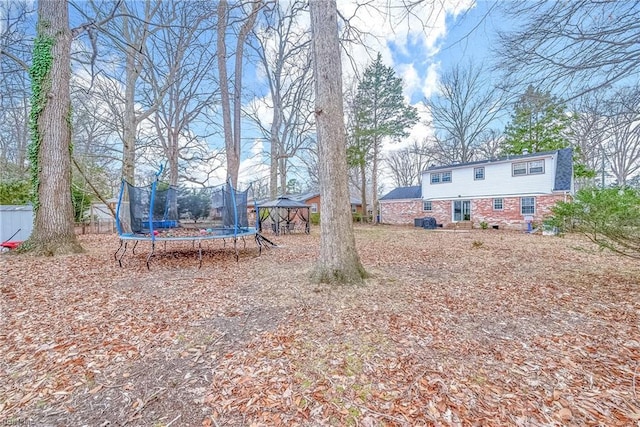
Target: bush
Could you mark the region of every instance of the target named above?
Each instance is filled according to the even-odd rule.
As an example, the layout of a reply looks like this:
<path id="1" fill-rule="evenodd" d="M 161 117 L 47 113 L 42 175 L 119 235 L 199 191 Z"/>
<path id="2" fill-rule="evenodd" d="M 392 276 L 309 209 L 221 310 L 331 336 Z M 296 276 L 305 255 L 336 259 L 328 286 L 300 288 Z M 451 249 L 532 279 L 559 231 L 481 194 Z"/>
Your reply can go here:
<path id="1" fill-rule="evenodd" d="M 603 248 L 609 249 L 619 254 L 636 258 L 640 258 L 640 195 L 637 189 L 625 188 L 610 188 L 604 189 L 586 188 L 577 192 L 572 202 L 559 202 L 552 209 L 553 216 L 544 222 L 549 225 L 557 227 L 562 231 L 578 231 Z"/>
<path id="2" fill-rule="evenodd" d="M 0 205 L 22 205 L 30 202 L 30 198 L 31 186 L 28 180 L 10 180 L 0 182 Z"/>
<path id="3" fill-rule="evenodd" d="M 87 192 L 75 185 L 72 185 L 72 201 L 74 209 L 74 220 L 77 222 L 81 222 L 87 219 L 86 217 L 87 211 L 90 207 L 92 202 L 92 194 Z"/>
<path id="4" fill-rule="evenodd" d="M 311 213 L 310 216 L 310 221 L 312 225 L 319 225 L 320 223 L 320 213 Z"/>
<path id="5" fill-rule="evenodd" d="M 485 221 L 481 221 L 483 222 L 480 222 L 480 228 L 484 230 L 485 230 L 489 228 L 489 224 Z"/>

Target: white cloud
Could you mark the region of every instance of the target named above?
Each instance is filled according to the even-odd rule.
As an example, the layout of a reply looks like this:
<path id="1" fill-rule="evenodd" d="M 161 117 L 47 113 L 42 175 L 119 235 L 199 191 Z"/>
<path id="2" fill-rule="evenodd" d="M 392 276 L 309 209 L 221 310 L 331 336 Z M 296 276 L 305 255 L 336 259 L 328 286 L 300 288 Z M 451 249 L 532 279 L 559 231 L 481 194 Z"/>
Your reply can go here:
<path id="1" fill-rule="evenodd" d="M 455 17 L 475 6 L 475 0 L 448 0 L 415 2 L 408 8 L 407 1 L 395 0 L 372 0 L 363 5 L 350 0 L 342 0 L 337 2 L 339 11 L 357 31 L 361 39 L 359 43 L 352 43 L 347 46 L 348 56 L 343 57 L 343 71 L 346 82 L 357 72 L 362 72 L 379 51 L 384 63 L 391 66 L 405 79 L 410 78 L 404 91 L 410 98 L 416 94 L 433 94 L 437 80 L 437 68 L 433 67 L 432 62 L 439 49 L 439 43 L 447 34 L 447 16 Z M 416 81 L 418 76 L 423 80 L 419 86 Z M 403 58 L 410 58 L 404 63 Z"/>
<path id="2" fill-rule="evenodd" d="M 247 156 L 241 161 L 239 169 L 239 182 L 248 182 L 269 176 L 270 166 L 264 159 L 264 140 L 260 138 L 256 138 L 252 142 Z"/>
<path id="3" fill-rule="evenodd" d="M 396 68 L 397 73 L 403 80 L 403 93 L 406 99 L 410 99 L 413 93 L 421 91 L 422 81 L 413 63 L 409 64 L 399 64 Z"/>
<path id="4" fill-rule="evenodd" d="M 437 88 L 439 76 L 440 63 L 436 62 L 429 65 L 427 69 L 426 75 L 423 81 L 422 88 L 422 93 L 425 98 L 430 98 L 432 94 L 437 93 Z"/>

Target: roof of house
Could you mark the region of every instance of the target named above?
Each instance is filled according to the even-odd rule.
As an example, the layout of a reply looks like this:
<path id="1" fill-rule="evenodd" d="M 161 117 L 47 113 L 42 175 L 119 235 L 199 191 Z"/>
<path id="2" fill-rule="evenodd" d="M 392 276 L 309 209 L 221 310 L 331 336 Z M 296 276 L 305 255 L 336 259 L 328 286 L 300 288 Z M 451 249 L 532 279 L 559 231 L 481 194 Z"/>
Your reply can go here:
<path id="1" fill-rule="evenodd" d="M 573 176 L 573 154 L 571 148 L 565 148 L 558 151 L 555 180 L 554 191 L 571 191 L 571 184 Z"/>
<path id="2" fill-rule="evenodd" d="M 320 192 L 314 191 L 300 194 L 289 194 L 285 196 L 291 199 L 296 200 L 303 202 L 307 202 L 306 201 L 315 197 L 320 196 Z M 355 205 L 361 205 L 362 201 L 358 198 L 350 196 L 350 204 Z"/>
<path id="3" fill-rule="evenodd" d="M 388 193 L 378 200 L 389 200 L 412 199 L 418 199 L 422 197 L 421 192 L 421 186 L 411 186 L 407 187 L 399 187 L 392 190 Z"/>

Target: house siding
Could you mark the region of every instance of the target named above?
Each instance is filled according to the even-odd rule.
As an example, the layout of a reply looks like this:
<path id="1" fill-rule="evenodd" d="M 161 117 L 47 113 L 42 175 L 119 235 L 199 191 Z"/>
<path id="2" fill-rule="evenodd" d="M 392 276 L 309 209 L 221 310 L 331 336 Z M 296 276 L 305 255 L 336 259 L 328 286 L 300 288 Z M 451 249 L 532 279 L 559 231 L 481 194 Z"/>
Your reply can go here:
<path id="1" fill-rule="evenodd" d="M 385 224 L 402 225 L 414 225 L 414 219 L 429 216 L 430 212 L 423 211 L 423 205 L 422 200 L 389 200 L 385 201 L 379 200 L 380 216 L 380 222 Z"/>
<path id="2" fill-rule="evenodd" d="M 470 166 L 454 166 L 450 168 L 424 172 L 422 182 L 422 197 L 426 200 L 449 199 L 453 197 L 458 197 L 462 199 L 490 197 L 497 194 L 501 194 L 505 196 L 512 196 L 542 194 L 549 194 L 553 191 L 555 184 L 555 158 L 552 154 L 547 156 L 508 160 L 495 163 L 487 163 Z M 517 176 L 512 176 L 512 164 L 515 163 L 535 161 L 536 160 L 544 160 L 545 171 L 541 174 Z M 431 173 L 441 173 L 445 171 L 451 171 L 451 182 L 431 184 Z M 485 167 L 484 179 L 474 180 L 474 171 L 475 167 Z"/>

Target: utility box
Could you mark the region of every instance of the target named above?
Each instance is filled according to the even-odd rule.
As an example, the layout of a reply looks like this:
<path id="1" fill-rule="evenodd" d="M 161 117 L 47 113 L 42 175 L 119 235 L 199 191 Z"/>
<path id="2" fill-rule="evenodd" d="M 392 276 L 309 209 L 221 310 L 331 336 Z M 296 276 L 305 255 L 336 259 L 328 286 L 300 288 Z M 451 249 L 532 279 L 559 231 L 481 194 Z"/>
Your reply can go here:
<path id="1" fill-rule="evenodd" d="M 437 227 L 437 223 L 435 218 L 431 217 L 426 217 L 424 218 L 423 219 L 423 228 L 426 229 L 436 229 Z"/>
<path id="2" fill-rule="evenodd" d="M 0 205 L 0 242 L 11 241 L 26 241 L 30 236 L 33 229 L 33 209 L 31 205 Z"/>
<path id="3" fill-rule="evenodd" d="M 414 226 L 417 227 L 421 227 L 422 229 L 424 222 L 424 218 L 415 218 L 414 221 Z"/>

